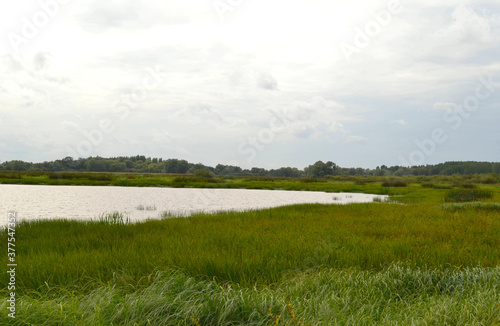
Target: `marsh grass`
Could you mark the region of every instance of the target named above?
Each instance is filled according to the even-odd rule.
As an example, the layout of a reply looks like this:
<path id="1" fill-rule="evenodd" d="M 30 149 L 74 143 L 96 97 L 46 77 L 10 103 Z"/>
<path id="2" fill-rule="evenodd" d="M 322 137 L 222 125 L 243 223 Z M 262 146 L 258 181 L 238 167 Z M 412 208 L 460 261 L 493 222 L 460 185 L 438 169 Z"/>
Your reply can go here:
<path id="1" fill-rule="evenodd" d="M 454 189 L 446 193 L 445 202 L 471 202 L 476 201 L 480 199 L 486 199 L 493 198 L 493 192 L 488 189 L 466 188 L 460 189 Z"/>
<path id="2" fill-rule="evenodd" d="M 20 222 L 16 229 L 16 290 L 18 319 L 7 318 L 7 289 L 0 290 L 0 325 L 294 325 L 406 325 L 414 323 L 437 325 L 495 325 L 500 323 L 499 289 L 500 279 L 500 221 L 498 213 L 499 192 L 497 187 L 457 190 L 464 191 L 488 191 L 493 202 L 442 204 L 447 189 L 423 188 L 415 181 L 394 189 L 371 183 L 360 184 L 325 181 L 306 183 L 278 180 L 268 182 L 231 180 L 235 184 L 294 187 L 299 185 L 322 191 L 356 189 L 366 192 L 390 194 L 400 205 L 379 202 L 347 205 L 306 204 L 243 212 L 223 212 L 179 217 L 166 214 L 164 219 L 133 224 L 120 213 L 107 214 L 88 222 L 61 220 Z M 6 252 L 7 233 L 5 228 L 0 231 L 0 251 Z M 1 273 L 0 282 L 8 284 L 8 273 Z"/>
<path id="3" fill-rule="evenodd" d="M 181 268 L 189 275 L 237 283 L 244 285 L 277 283 L 287 272 L 320 266 L 340 269 L 354 267 L 366 270 L 380 270 L 394 262 L 413 262 L 417 267 L 462 266 L 497 266 L 500 255 L 500 219 L 491 217 L 492 211 L 480 211 L 471 218 L 470 213 L 464 210 L 451 213 L 440 208 L 439 203 L 423 205 L 419 203 L 400 205 L 376 203 L 337 205 L 307 204 L 244 212 L 229 212 L 214 214 L 202 214 L 178 218 L 174 217 L 131 224 L 121 215 L 108 215 L 94 223 L 61 220 L 25 222 L 18 225 L 19 248 L 17 252 L 20 261 L 17 272 L 21 291 L 43 291 L 47 286 L 58 287 L 84 288 L 88 277 L 104 283 L 116 281 L 112 276 L 118 274 L 137 284 L 145 281 L 141 278 L 154 271 L 169 268 Z M 5 249 L 6 230 L 0 232 L 0 249 Z M 325 247 L 324 243 L 336 243 L 334 247 Z M 7 274 L 0 275 L 0 281 L 6 281 Z M 311 257 L 320 257 L 311 264 Z"/>
<path id="4" fill-rule="evenodd" d="M 471 210 L 478 210 L 489 211 L 500 212 L 500 203 L 493 203 L 487 202 L 489 203 L 481 202 L 465 202 L 467 203 L 462 203 L 446 204 L 439 206 L 444 210 L 454 212 L 458 211 Z"/>
<path id="5" fill-rule="evenodd" d="M 111 213 L 104 213 L 98 216 L 97 220 L 95 222 L 100 224 L 111 225 L 127 225 L 131 223 L 129 218 L 128 217 L 124 217 L 124 214 L 120 212 L 115 212 Z"/>
<path id="6" fill-rule="evenodd" d="M 271 287 L 267 286 L 246 287 L 233 283 L 222 283 L 212 280 L 200 280 L 175 269 L 154 272 L 148 275 L 149 282 L 146 286 L 132 289 L 108 284 L 101 284 L 88 293 L 77 293 L 62 290 L 51 298 L 35 292 L 27 294 L 18 303 L 16 321 L 6 317 L 6 298 L 0 301 L 0 324 L 13 326 L 17 321 L 29 325 L 410 325 L 415 323 L 431 325 L 495 325 L 500 323 L 500 294 L 498 290 L 500 268 L 431 269 L 415 267 L 407 264 L 392 264 L 381 271 L 365 271 L 357 268 L 309 270 L 295 274 Z"/>

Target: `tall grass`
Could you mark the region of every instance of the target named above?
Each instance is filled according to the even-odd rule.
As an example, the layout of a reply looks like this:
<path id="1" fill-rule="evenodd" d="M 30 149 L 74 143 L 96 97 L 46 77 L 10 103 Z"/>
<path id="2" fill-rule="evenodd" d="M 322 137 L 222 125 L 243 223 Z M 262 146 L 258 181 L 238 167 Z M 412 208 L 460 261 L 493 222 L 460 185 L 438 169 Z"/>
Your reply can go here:
<path id="1" fill-rule="evenodd" d="M 130 220 L 129 218 L 124 216 L 123 213 L 119 212 L 115 212 L 111 213 L 106 213 L 102 214 L 97 218 L 96 222 L 101 224 L 110 225 L 121 225 L 130 224 Z"/>
<path id="2" fill-rule="evenodd" d="M 495 203 L 473 202 L 466 202 L 464 203 L 445 204 L 441 206 L 442 209 L 453 212 L 467 210 L 478 210 L 491 211 L 495 211 L 500 213 L 500 203 Z"/>
<path id="3" fill-rule="evenodd" d="M 414 325 L 497 325 L 500 321 L 500 294 L 499 290 L 500 268 L 424 269 L 402 264 L 392 264 L 379 272 L 364 271 L 357 268 L 312 270 L 293 275 L 273 287 L 263 286 L 244 287 L 237 284 L 220 283 L 212 280 L 201 281 L 176 270 L 170 269 L 148 275 L 149 284 L 144 287 L 131 289 L 102 284 L 85 295 L 61 290 L 51 298 L 32 292 L 18 302 L 16 321 L 7 317 L 6 298 L 0 301 L 0 324 L 5 325 L 25 324 L 34 325 Z"/>
<path id="4" fill-rule="evenodd" d="M 248 285 L 277 283 L 288 272 L 319 266 L 338 268 L 356 267 L 366 270 L 380 270 L 396 261 L 411 262 L 419 267 L 460 266 L 496 266 L 500 260 L 500 219 L 493 217 L 495 211 L 482 211 L 474 214 L 473 220 L 467 210 L 451 213 L 440 209 L 439 205 L 403 204 L 370 203 L 345 205 L 298 205 L 247 212 L 230 212 L 213 215 L 200 214 L 186 218 L 172 218 L 135 224 L 124 223 L 119 218 L 108 223 L 87 223 L 63 220 L 30 222 L 18 225 L 19 245 L 17 249 L 19 264 L 17 272 L 20 289 L 43 291 L 46 287 L 63 286 L 82 288 L 90 278 L 104 283 L 114 281 L 113 275 L 119 274 L 130 283 L 142 283 L 142 277 L 156 270 L 175 267 L 183 269 L 188 275 L 199 276 Z M 6 235 L 5 231 L 0 234 L 0 249 L 5 249 Z M 8 274 L 1 274 L 0 281 L 7 281 Z"/>

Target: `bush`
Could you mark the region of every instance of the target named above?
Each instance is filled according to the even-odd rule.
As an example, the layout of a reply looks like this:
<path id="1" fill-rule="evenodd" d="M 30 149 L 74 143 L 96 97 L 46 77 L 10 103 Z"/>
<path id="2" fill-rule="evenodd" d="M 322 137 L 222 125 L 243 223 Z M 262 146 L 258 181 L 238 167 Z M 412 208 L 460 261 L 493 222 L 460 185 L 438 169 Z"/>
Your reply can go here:
<path id="1" fill-rule="evenodd" d="M 197 178 L 204 178 L 206 179 L 213 178 L 214 174 L 213 173 L 206 169 L 198 169 L 194 171 L 194 176 Z"/>
<path id="2" fill-rule="evenodd" d="M 493 194 L 492 191 L 483 189 L 453 189 L 446 194 L 445 198 L 445 202 L 466 202 L 477 201 L 480 199 L 493 198 Z"/>
<path id="3" fill-rule="evenodd" d="M 60 179 L 71 180 L 84 179 L 96 181 L 112 181 L 113 179 L 113 175 L 109 173 L 98 173 L 78 172 L 50 172 L 49 175 L 49 179 L 57 179 L 62 180 Z"/>
<path id="4" fill-rule="evenodd" d="M 388 180 L 382 183 L 383 188 L 384 187 L 406 187 L 407 185 L 404 181 L 398 180 Z"/>

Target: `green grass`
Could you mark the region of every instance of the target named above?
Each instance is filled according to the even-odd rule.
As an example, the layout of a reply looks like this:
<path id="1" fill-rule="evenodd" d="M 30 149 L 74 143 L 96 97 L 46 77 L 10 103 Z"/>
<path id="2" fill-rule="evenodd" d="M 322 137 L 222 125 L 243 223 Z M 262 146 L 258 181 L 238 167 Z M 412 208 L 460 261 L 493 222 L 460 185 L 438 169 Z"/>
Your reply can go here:
<path id="1" fill-rule="evenodd" d="M 467 210 L 472 211 L 476 210 L 495 211 L 500 213 L 500 203 L 494 203 L 474 202 L 467 202 L 463 203 L 445 204 L 441 206 L 442 209 L 447 210 L 453 212 Z"/>
<path id="2" fill-rule="evenodd" d="M 500 246 L 499 187 L 477 185 L 465 191 L 487 190 L 493 202 L 445 204 L 448 190 L 408 182 L 407 186 L 389 190 L 398 203 L 380 202 L 344 205 L 307 204 L 244 212 L 222 212 L 213 215 L 199 214 L 186 218 L 172 217 L 132 224 L 119 214 L 108 215 L 86 222 L 61 220 L 21 223 L 16 230 L 16 293 L 18 297 L 18 317 L 15 321 L 7 317 L 6 299 L 1 300 L 0 324 L 73 325 L 149 325 L 183 325 L 286 325 L 302 324 L 307 325 L 404 325 L 408 324 L 461 325 L 494 325 L 499 323 Z M 301 184 L 322 189 L 359 188 L 365 191 L 387 189 L 376 183 L 361 184 L 318 180 Z M 232 180 L 233 183 L 262 183 L 268 186 L 300 184 L 298 180 Z M 0 233 L 0 251 L 6 252 L 7 234 L 4 229 Z M 0 282 L 8 284 L 8 273 L 1 273 Z M 7 289 L 2 289 L 2 297 L 7 298 Z"/>
<path id="3" fill-rule="evenodd" d="M 98 223 L 106 225 L 121 225 L 130 224 L 130 219 L 124 216 L 122 213 L 118 212 L 114 212 L 109 214 L 101 214 L 96 221 Z"/>
<path id="4" fill-rule="evenodd" d="M 17 319 L 19 325 L 224 325 L 451 325 L 495 325 L 500 323 L 500 296 L 499 292 L 500 268 L 474 268 L 441 270 L 416 268 L 401 264 L 394 264 L 378 272 L 360 270 L 359 268 L 310 270 L 293 275 L 273 287 L 264 286 L 244 287 L 237 284 L 220 283 L 215 281 L 201 281 L 176 270 L 167 270 L 153 273 L 147 276 L 150 281 L 147 286 L 129 291 L 115 286 L 104 284 L 93 288 L 89 294 L 83 294 L 66 291 L 53 298 L 34 292 L 24 296 L 17 306 Z M 6 300 L 1 305 L 0 324 L 13 326 L 16 322 L 6 316 Z"/>

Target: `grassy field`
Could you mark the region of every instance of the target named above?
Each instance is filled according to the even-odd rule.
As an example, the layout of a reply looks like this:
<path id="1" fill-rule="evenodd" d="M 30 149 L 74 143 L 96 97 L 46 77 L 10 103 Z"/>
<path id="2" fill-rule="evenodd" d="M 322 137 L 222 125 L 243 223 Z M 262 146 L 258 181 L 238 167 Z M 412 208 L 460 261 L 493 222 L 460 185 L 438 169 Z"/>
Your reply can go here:
<path id="1" fill-rule="evenodd" d="M 186 218 L 173 218 L 129 224 L 119 219 L 95 221 L 87 223 L 61 220 L 23 223 L 16 230 L 17 269 L 16 274 L 17 319 L 7 317 L 7 289 L 2 290 L 0 325 L 243 325 L 396 325 L 500 325 L 500 186 L 492 184 L 476 184 L 468 178 L 438 177 L 433 178 L 354 180 L 221 179 L 217 185 L 236 183 L 279 189 L 302 186 L 310 190 L 367 192 L 392 195 L 393 202 L 340 205 L 297 205 L 247 212 L 223 212 L 212 215 L 196 215 Z M 0 234 L 0 250 L 6 252 L 7 234 L 4 229 Z M 9 275 L 3 272 L 0 282 L 7 284 Z"/>

